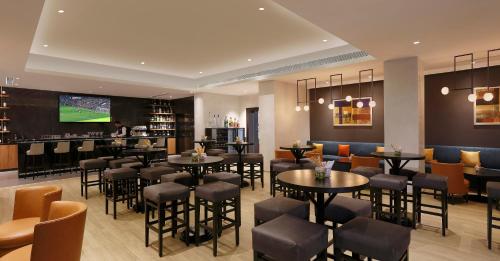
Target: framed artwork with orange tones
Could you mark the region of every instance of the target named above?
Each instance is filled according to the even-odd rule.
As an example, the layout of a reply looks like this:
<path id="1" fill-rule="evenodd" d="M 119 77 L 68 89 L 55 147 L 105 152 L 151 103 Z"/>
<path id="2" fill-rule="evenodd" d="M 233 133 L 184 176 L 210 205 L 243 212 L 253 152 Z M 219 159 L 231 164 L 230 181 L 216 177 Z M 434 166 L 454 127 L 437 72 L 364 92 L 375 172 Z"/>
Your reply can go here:
<path id="1" fill-rule="evenodd" d="M 478 87 L 473 89 L 477 97 L 474 103 L 474 125 L 500 125 L 500 96 L 499 98 L 500 91 L 500 87 L 490 87 L 490 90 L 493 94 L 493 100 L 489 101 L 484 100 L 484 95 L 487 91 L 487 87 Z"/>
<path id="2" fill-rule="evenodd" d="M 350 101 L 343 99 L 338 100 L 334 100 L 333 119 L 333 126 L 372 126 L 372 108 L 368 105 L 372 98 L 368 97 L 363 97 L 361 98 L 354 98 Z M 363 103 L 363 107 L 359 108 L 357 106 L 358 101 L 360 101 Z"/>

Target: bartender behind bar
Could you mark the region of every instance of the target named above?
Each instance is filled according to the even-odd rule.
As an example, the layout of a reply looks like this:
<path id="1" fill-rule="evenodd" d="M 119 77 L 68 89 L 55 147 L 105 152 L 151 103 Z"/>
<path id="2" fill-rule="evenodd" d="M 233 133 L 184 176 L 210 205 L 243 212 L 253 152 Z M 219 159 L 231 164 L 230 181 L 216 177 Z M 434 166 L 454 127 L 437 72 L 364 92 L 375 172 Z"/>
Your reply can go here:
<path id="1" fill-rule="evenodd" d="M 130 133 L 131 131 L 130 127 L 128 127 L 124 125 L 119 121 L 118 120 L 114 122 L 114 123 L 116 130 L 113 134 L 112 136 L 115 137 L 130 137 Z"/>

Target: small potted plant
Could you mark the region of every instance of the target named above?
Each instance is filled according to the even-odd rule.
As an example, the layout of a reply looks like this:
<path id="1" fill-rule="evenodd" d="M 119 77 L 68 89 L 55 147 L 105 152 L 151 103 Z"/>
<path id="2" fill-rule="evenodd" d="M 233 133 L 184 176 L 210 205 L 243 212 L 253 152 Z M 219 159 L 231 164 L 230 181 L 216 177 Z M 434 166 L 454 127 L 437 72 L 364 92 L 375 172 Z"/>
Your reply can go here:
<path id="1" fill-rule="evenodd" d="M 292 145 L 293 148 L 297 148 L 300 147 L 301 141 L 300 140 L 296 140 Z"/>
<path id="2" fill-rule="evenodd" d="M 195 149 L 195 153 L 192 154 L 192 161 L 195 162 L 200 162 L 204 160 L 206 156 L 205 152 L 204 154 L 204 149 L 200 147 L 196 148 Z"/>
<path id="3" fill-rule="evenodd" d="M 401 146 L 396 144 L 397 145 L 391 144 L 392 149 L 394 150 L 394 154 L 397 156 L 401 156 L 402 152 L 402 148 Z"/>
<path id="4" fill-rule="evenodd" d="M 242 139 L 238 136 L 236 136 L 235 141 L 235 143 L 240 144 L 242 143 Z"/>

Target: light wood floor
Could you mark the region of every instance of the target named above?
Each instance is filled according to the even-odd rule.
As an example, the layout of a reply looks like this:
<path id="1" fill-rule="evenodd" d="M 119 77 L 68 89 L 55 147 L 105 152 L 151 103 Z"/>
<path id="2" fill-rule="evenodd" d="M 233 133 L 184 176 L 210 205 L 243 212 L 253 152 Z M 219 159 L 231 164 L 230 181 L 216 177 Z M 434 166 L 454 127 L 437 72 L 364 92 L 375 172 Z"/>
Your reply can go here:
<path id="1" fill-rule="evenodd" d="M 144 216 L 126 209 L 123 205 L 119 204 L 117 220 L 113 220 L 112 215 L 104 215 L 104 198 L 98 192 L 96 187 L 90 189 L 90 198 L 86 201 L 80 195 L 79 178 L 67 178 L 69 179 L 45 181 L 42 183 L 58 184 L 63 187 L 63 200 L 81 201 L 88 203 L 88 209 L 82 256 L 82 260 L 158 260 L 156 234 L 151 232 L 153 247 L 144 247 Z M 428 225 L 413 231 L 410 249 L 410 260 L 500 260 L 500 230 L 493 231 L 494 239 L 493 250 L 488 250 L 486 244 L 486 204 L 470 202 L 466 204 L 449 205 L 449 229 L 445 238 L 440 235 L 440 221 L 438 217 L 423 216 L 423 222 Z M 237 248 L 234 243 L 234 230 L 225 231 L 219 242 L 219 255 L 216 260 L 252 260 L 251 228 L 253 227 L 253 204 L 269 197 L 268 183 L 264 189 L 259 187 L 253 192 L 249 187 L 242 190 L 242 223 L 240 244 Z M 177 239 L 166 237 L 164 242 L 165 250 L 165 256 L 160 260 L 213 260 L 211 243 L 207 242 L 199 247 L 192 245 L 188 247 Z M 11 219 L 14 193 L 16 187 L 0 188 L 0 223 Z M 268 182 L 268 176 L 264 181 Z"/>

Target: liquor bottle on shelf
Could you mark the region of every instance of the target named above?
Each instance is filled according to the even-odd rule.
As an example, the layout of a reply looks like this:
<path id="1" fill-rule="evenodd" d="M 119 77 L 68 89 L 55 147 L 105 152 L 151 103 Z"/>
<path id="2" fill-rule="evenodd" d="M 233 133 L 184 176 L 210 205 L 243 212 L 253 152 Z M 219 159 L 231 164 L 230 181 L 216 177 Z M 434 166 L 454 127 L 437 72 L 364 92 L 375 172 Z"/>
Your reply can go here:
<path id="1" fill-rule="evenodd" d="M 228 126 L 228 122 L 227 115 L 224 120 L 224 128 L 227 128 Z"/>

